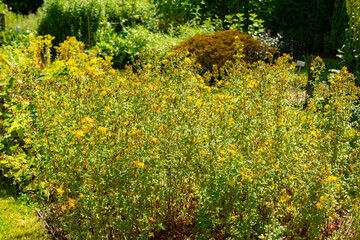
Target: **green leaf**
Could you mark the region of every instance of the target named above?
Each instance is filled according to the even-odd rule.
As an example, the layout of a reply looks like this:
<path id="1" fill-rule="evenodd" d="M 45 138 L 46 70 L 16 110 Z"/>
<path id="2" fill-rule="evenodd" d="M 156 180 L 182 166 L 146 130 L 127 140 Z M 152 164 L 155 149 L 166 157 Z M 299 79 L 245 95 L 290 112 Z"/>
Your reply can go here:
<path id="1" fill-rule="evenodd" d="M 15 78 L 11 77 L 9 80 L 9 83 L 7 87 L 10 88 L 12 88 L 15 81 Z"/>

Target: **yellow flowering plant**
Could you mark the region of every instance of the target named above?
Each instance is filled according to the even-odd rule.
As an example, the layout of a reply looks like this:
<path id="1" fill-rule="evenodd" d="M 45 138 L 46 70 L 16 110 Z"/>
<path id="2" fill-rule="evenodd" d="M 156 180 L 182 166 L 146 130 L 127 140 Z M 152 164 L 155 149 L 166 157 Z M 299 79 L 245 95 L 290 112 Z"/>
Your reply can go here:
<path id="1" fill-rule="evenodd" d="M 214 239 L 229 238 L 237 239 L 272 238 L 317 239 L 334 233 L 327 226 L 336 225 L 335 229 L 342 231 L 348 227 L 358 230 L 358 222 L 350 220 L 358 215 L 359 157 L 359 132 L 350 119 L 350 113 L 360 91 L 354 84 L 353 77 L 345 68 L 339 73 L 331 75 L 325 88 L 319 81 L 314 84 L 315 93 L 307 108 L 303 109 L 297 95 L 306 86 L 306 78 L 297 75 L 290 55 L 282 56 L 270 64 L 261 62 L 245 63 L 240 56 L 230 65 L 226 65 L 228 76 L 212 86 L 206 85 L 216 72 L 198 75 L 198 67 L 186 52 L 181 52 L 161 58 L 154 55 L 148 56 L 144 65 L 129 66 L 123 71 L 114 70 L 108 59 L 99 58 L 95 51 L 85 54 L 82 43 L 70 38 L 58 47 L 53 62 L 40 65 L 30 57 L 31 65 L 15 76 L 29 79 L 22 84 L 18 83 L 13 87 L 23 90 L 19 96 L 32 96 L 31 122 L 27 123 L 32 134 L 22 138 L 33 158 L 35 177 L 32 182 L 35 196 L 43 208 L 48 210 L 48 220 L 60 235 L 72 239 L 134 239 L 170 239 L 175 238 Z M 11 74 L 9 70 L 2 70 L 9 83 Z M 34 73 L 31 68 L 42 68 Z M 27 54 L 28 47 L 20 51 Z"/>

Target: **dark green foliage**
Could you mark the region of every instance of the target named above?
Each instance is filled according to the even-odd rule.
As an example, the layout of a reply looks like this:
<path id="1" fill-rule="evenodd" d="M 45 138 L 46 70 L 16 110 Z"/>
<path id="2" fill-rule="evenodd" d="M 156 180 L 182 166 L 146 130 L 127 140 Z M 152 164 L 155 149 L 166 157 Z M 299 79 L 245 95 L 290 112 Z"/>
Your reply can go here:
<path id="1" fill-rule="evenodd" d="M 271 0 L 260 1 L 258 0 L 243 1 L 237 0 L 224 1 L 216 0 L 170 0 L 172 1 L 164 0 L 151 0 L 156 5 L 157 15 L 161 18 L 160 27 L 166 29 L 170 25 L 178 25 L 195 18 L 199 20 L 203 20 L 209 17 L 217 16 L 218 19 L 224 20 L 226 15 L 232 14 L 243 13 L 245 14 L 245 28 L 250 24 L 249 17 L 251 13 L 255 13 L 263 19 L 266 16 L 271 14 L 272 9 Z"/>
<path id="2" fill-rule="evenodd" d="M 26 36 L 24 32 L 18 32 L 15 30 L 8 30 L 0 32 L 0 46 L 7 45 L 14 45 L 20 42 L 25 42 L 27 41 Z"/>
<path id="3" fill-rule="evenodd" d="M 100 34 L 98 41 L 95 48 L 99 50 L 99 55 L 104 57 L 107 56 L 112 56 L 113 67 L 118 68 L 123 68 L 125 65 L 134 63 L 137 60 L 140 53 L 146 45 L 148 40 L 146 35 L 148 32 L 144 30 L 140 27 L 141 28 L 133 28 L 128 31 L 124 31 L 119 33 L 115 32 L 113 29 L 109 29 Z"/>
<path id="4" fill-rule="evenodd" d="M 159 28 L 166 30 L 171 24 L 176 26 L 188 21 L 192 18 L 192 13 L 196 10 L 197 1 L 199 5 L 201 1 L 186 0 L 188 1 L 177 0 L 173 0 L 169 1 L 165 0 L 152 0 L 156 7 L 157 15 L 160 19 Z"/>
<path id="5" fill-rule="evenodd" d="M 136 3 L 136 1 L 119 1 L 109 0 L 103 2 L 103 9 L 104 9 L 107 21 L 111 23 L 115 26 L 115 31 L 117 32 L 124 31 L 125 27 L 129 26 L 133 27 L 133 26 L 142 24 L 147 22 L 148 18 L 149 19 L 147 6 L 144 6 L 139 3 Z"/>
<path id="6" fill-rule="evenodd" d="M 312 51 L 315 50 L 322 50 L 324 34 L 330 31 L 331 26 L 330 21 L 334 0 L 311 0 L 291 1 L 273 0 L 274 11 L 273 16 L 269 21 L 269 25 L 276 31 L 287 37 L 303 42 L 305 48 Z"/>
<path id="7" fill-rule="evenodd" d="M 359 121 L 360 119 L 360 105 L 358 105 L 360 104 L 356 105 L 352 111 L 351 116 L 351 120 L 354 121 Z"/>
<path id="8" fill-rule="evenodd" d="M 336 53 L 337 49 L 341 48 L 345 41 L 345 29 L 347 28 L 348 24 L 348 17 L 346 13 L 346 5 L 344 0 L 335 0 L 333 11 L 333 14 L 331 18 L 331 30 L 325 34 L 324 41 L 324 51 L 327 53 Z"/>
<path id="9" fill-rule="evenodd" d="M 342 49 L 342 53 L 343 61 L 344 65 L 348 67 L 349 71 L 353 73 L 357 79 L 356 80 L 356 84 L 360 87 L 360 43 L 359 39 L 360 33 L 360 2 L 356 0 L 346 0 L 346 7 L 349 20 L 348 28 L 346 30 L 346 38 L 345 43 Z"/>
<path id="10" fill-rule="evenodd" d="M 42 5 L 44 1 L 42 0 L 3 0 L 2 2 L 4 3 L 15 12 L 19 12 L 23 14 L 34 13 L 36 12 L 38 8 Z"/>
<path id="11" fill-rule="evenodd" d="M 252 0 L 248 1 L 236 0 L 225 1 L 213 0 L 187 0 L 183 1 L 177 0 L 152 0 L 156 5 L 158 16 L 160 17 L 162 26 L 165 30 L 170 24 L 177 25 L 185 22 L 195 17 L 198 19 L 203 20 L 209 17 L 217 16 L 218 19 L 224 20 L 226 15 L 240 13 L 244 13 L 244 29 L 246 33 L 250 24 L 250 14 L 254 13 L 258 15 L 260 19 L 264 20 L 264 26 L 269 29 L 274 33 L 279 33 L 283 36 L 285 41 L 284 45 L 289 45 L 289 42 L 297 42 L 303 45 L 306 51 L 325 51 L 329 53 L 335 53 L 337 48 L 342 46 L 344 39 L 344 34 L 347 24 L 345 5 L 343 0 L 291 0 L 287 1 L 279 0 Z M 291 51 L 294 47 L 289 47 Z"/>
<path id="12" fill-rule="evenodd" d="M 41 20 L 38 31 L 40 35 L 44 35 L 49 34 L 55 37 L 53 44 L 57 45 L 65 40 L 69 36 L 74 36 L 79 40 L 85 43 L 88 48 L 94 45 L 96 40 L 96 34 L 99 27 L 102 15 L 101 12 L 101 7 L 99 1 L 95 0 L 84 1 L 84 0 L 75 1 L 57 0 L 50 0 L 45 2 Z"/>
<path id="13" fill-rule="evenodd" d="M 260 60 L 265 60 L 269 53 L 275 54 L 275 49 L 270 47 L 251 37 L 251 35 L 241 33 L 237 30 L 218 31 L 214 34 L 206 35 L 199 35 L 189 38 L 174 48 L 180 50 L 186 50 L 191 53 L 195 54 L 197 62 L 201 64 L 205 71 L 211 71 L 214 65 L 220 68 L 224 65 L 226 61 L 233 61 L 236 53 L 235 39 L 236 35 L 244 45 L 243 53 L 245 62 L 254 62 Z"/>

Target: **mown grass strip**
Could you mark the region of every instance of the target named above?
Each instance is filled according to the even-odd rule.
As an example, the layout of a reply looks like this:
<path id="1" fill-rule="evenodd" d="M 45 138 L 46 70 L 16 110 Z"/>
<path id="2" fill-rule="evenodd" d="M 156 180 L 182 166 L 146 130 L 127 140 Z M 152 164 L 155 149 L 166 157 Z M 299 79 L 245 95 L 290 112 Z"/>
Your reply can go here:
<path id="1" fill-rule="evenodd" d="M 16 187 L 12 186 L 4 179 L 0 175 L 0 239 L 4 240 L 23 239 L 29 239 L 33 240 L 38 239 L 50 239 L 45 235 L 45 231 L 40 222 L 38 218 L 35 214 L 35 204 L 27 201 L 25 196 L 18 196 Z"/>

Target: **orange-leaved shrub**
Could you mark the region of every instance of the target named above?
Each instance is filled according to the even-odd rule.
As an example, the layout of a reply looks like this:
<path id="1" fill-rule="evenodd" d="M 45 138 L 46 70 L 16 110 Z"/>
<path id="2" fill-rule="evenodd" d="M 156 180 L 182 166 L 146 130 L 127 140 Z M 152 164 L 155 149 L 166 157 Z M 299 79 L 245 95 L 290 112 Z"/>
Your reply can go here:
<path id="1" fill-rule="evenodd" d="M 243 44 L 242 53 L 245 61 L 250 63 L 260 60 L 265 60 L 269 54 L 275 54 L 275 49 L 268 46 L 250 35 L 242 33 L 238 30 L 227 30 L 225 31 L 219 31 L 213 34 L 196 35 L 184 41 L 175 47 L 176 50 L 185 50 L 195 55 L 197 63 L 201 64 L 201 65 L 205 71 L 212 71 L 213 66 L 216 66 L 220 68 L 228 61 L 233 61 L 237 53 L 237 39 Z"/>

